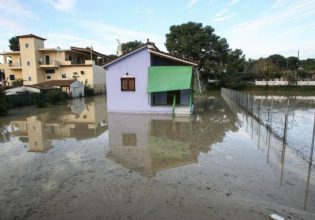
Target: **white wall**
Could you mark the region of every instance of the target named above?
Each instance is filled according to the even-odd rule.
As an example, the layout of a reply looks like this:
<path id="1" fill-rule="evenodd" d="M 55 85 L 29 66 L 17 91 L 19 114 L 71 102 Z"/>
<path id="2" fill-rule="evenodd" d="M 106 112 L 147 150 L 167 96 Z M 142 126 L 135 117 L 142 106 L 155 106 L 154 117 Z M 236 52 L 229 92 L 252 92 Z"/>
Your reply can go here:
<path id="1" fill-rule="evenodd" d="M 280 86 L 289 85 L 289 82 L 287 81 L 255 81 L 255 85 L 260 86 L 267 86 L 265 85 L 274 86 Z M 298 80 L 297 85 L 304 86 L 315 86 L 315 81 L 299 81 Z"/>

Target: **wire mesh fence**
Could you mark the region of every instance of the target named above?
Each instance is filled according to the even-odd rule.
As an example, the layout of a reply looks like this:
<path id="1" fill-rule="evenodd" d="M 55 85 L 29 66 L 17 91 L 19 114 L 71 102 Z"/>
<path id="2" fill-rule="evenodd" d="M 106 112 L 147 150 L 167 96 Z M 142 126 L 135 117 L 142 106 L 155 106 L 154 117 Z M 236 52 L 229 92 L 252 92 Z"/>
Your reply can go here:
<path id="1" fill-rule="evenodd" d="M 256 96 L 256 95 L 240 91 L 225 88 L 221 88 L 221 95 L 231 100 L 261 124 L 267 128 L 270 133 L 280 140 L 297 155 L 309 163 L 313 164 L 314 143 L 315 127 L 315 99 L 305 99 L 309 103 L 311 102 L 314 107 L 308 108 L 301 101 L 296 99 L 296 97 L 281 97 L 275 100 L 273 97 L 261 96 Z"/>

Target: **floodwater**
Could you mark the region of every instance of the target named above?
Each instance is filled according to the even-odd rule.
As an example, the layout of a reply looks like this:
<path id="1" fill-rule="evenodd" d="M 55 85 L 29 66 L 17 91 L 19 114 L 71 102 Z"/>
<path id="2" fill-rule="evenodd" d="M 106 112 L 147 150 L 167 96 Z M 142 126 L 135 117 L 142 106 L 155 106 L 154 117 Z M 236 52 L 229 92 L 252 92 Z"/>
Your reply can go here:
<path id="1" fill-rule="evenodd" d="M 312 101 L 295 100 L 291 101 L 287 145 L 276 134 L 283 132 L 283 127 L 275 125 L 283 123 L 282 114 L 283 108 L 275 104 L 273 118 L 275 135 L 236 105 L 232 100 L 222 97 L 218 91 L 201 100 L 197 107 L 197 114 L 189 118 L 172 118 L 170 116 L 106 113 L 106 97 L 99 96 L 84 100 L 70 100 L 68 104 L 42 109 L 27 107 L 11 110 L 10 116 L 0 118 L 0 219 L 268 219 L 269 213 L 276 213 L 288 219 L 315 219 L 315 191 L 314 166 L 310 152 L 315 107 Z M 269 107 L 268 97 L 265 97 L 262 105 L 265 110 Z"/>

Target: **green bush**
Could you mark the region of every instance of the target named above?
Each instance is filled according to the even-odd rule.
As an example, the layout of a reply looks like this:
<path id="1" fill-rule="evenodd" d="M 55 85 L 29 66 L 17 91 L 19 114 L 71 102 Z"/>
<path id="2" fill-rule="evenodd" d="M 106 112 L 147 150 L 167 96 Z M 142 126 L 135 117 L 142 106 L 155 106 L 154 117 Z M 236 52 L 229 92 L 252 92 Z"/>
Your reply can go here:
<path id="1" fill-rule="evenodd" d="M 23 79 L 17 79 L 11 82 L 12 87 L 18 87 L 23 86 Z"/>
<path id="2" fill-rule="evenodd" d="M 8 106 L 4 90 L 3 88 L 0 88 L 0 116 L 2 116 L 6 115 L 9 109 L 9 106 Z"/>
<path id="3" fill-rule="evenodd" d="M 47 96 L 48 102 L 52 104 L 53 105 L 59 104 L 61 103 L 65 103 L 66 99 L 66 96 L 62 91 L 58 90 L 50 90 L 49 92 L 48 90 Z"/>
<path id="4" fill-rule="evenodd" d="M 36 95 L 33 100 L 34 103 L 37 107 L 42 108 L 46 107 L 47 105 L 47 98 L 45 93 L 41 92 L 40 94 L 36 94 Z"/>

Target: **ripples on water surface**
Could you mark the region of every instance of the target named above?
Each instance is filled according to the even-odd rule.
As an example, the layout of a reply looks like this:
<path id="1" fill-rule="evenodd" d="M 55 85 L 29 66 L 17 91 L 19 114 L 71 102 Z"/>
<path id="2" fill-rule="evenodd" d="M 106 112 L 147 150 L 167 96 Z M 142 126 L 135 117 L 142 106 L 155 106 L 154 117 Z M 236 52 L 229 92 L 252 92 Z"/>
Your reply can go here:
<path id="1" fill-rule="evenodd" d="M 207 219 L 211 216 L 215 219 L 234 219 L 238 217 L 245 219 L 266 219 L 269 211 L 277 208 L 280 213 L 287 209 L 286 217 L 293 217 L 297 213 L 306 219 L 311 219 L 315 210 L 314 169 L 292 149 L 284 147 L 281 141 L 272 135 L 254 119 L 245 113 L 231 101 L 223 99 L 219 93 L 213 93 L 198 105 L 198 114 L 189 118 L 172 118 L 168 116 L 106 113 L 106 98 L 101 96 L 85 100 L 70 100 L 68 105 L 42 109 L 28 107 L 12 110 L 8 117 L 1 118 L 0 169 L 0 219 L 73 219 L 140 219 L 157 218 L 180 219 Z M 290 101 L 288 142 L 297 147 L 309 158 L 310 145 L 315 107 L 312 101 Z M 283 120 L 280 112 L 285 110 L 275 102 L 274 109 L 274 129 L 281 134 Z M 264 98 L 263 109 L 267 109 L 268 101 Z"/>

